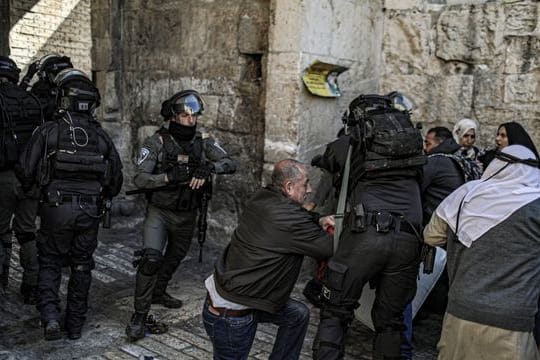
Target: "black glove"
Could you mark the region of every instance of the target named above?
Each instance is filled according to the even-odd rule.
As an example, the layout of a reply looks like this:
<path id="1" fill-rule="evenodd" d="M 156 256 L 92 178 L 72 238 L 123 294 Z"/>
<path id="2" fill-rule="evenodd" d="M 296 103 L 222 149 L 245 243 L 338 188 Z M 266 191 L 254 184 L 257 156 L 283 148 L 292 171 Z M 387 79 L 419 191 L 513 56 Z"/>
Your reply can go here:
<path id="1" fill-rule="evenodd" d="M 184 164 L 177 164 L 167 171 L 167 176 L 169 183 L 175 183 L 186 182 L 190 180 L 191 178 L 190 174 L 189 167 Z"/>
<path id="2" fill-rule="evenodd" d="M 30 74 L 32 76 L 38 71 L 39 67 L 37 62 L 34 62 L 30 64 L 28 69 L 27 74 Z"/>
<path id="3" fill-rule="evenodd" d="M 201 164 L 201 162 L 200 158 L 192 156 L 189 156 L 187 165 L 192 169 L 198 168 Z"/>
<path id="4" fill-rule="evenodd" d="M 311 166 L 321 167 L 321 165 L 322 155 L 317 155 L 313 157 L 311 161 Z"/>
<path id="5" fill-rule="evenodd" d="M 214 168 L 213 164 L 209 163 L 203 163 L 205 164 L 201 164 L 198 168 L 196 168 L 193 174 L 193 177 L 197 179 L 206 179 L 210 176 L 214 169 Z"/>

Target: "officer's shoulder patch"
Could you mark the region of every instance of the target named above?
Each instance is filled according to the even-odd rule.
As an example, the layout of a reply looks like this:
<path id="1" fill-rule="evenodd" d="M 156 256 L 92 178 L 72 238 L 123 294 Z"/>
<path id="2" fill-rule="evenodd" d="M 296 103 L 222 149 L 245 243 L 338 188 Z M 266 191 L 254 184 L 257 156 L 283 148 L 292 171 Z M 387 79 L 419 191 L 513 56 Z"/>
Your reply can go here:
<path id="1" fill-rule="evenodd" d="M 140 150 L 139 156 L 138 158 L 137 165 L 141 165 L 146 159 L 150 153 L 150 150 L 144 147 L 143 146 Z"/>

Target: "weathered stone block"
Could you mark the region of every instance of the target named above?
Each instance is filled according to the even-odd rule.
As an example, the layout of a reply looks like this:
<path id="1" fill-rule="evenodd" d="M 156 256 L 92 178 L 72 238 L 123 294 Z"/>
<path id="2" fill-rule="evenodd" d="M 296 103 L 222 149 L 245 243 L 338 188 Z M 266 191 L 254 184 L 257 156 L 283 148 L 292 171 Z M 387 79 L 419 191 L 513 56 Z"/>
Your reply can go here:
<path id="1" fill-rule="evenodd" d="M 266 51 L 268 43 L 267 34 L 268 36 L 269 16 L 269 2 L 265 0 L 259 0 L 255 1 L 249 1 L 244 3 L 240 11 L 239 17 L 240 17 L 238 29 L 238 48 L 241 53 L 252 54 L 262 54 Z"/>
<path id="2" fill-rule="evenodd" d="M 143 143 L 146 138 L 152 136 L 159 128 L 159 126 L 151 125 L 146 125 L 138 128 L 137 133 L 137 142 L 138 146 L 142 145 Z"/>
<path id="3" fill-rule="evenodd" d="M 212 128 L 216 127 L 217 119 L 218 116 L 219 98 L 218 96 L 206 95 L 202 95 L 204 100 L 204 105 L 205 109 L 203 115 L 199 118 L 198 123 L 205 128 Z"/>
<path id="4" fill-rule="evenodd" d="M 265 161 L 273 163 L 280 160 L 288 158 L 294 158 L 297 153 L 297 145 L 294 143 L 287 142 L 273 141 L 267 138 L 265 141 Z"/>
<path id="5" fill-rule="evenodd" d="M 377 1 L 341 1 L 338 5 L 332 6 L 333 22 L 331 25 L 331 31 L 330 56 L 340 59 L 340 64 L 346 59 L 356 62 L 360 62 L 364 63 L 375 62 L 379 63 L 381 44 L 384 31 L 383 28 L 383 15 L 381 2 Z"/>
<path id="6" fill-rule="evenodd" d="M 389 10 L 403 10 L 417 8 L 421 6 L 423 2 L 423 0 L 385 0 L 384 3 L 384 7 Z"/>
<path id="7" fill-rule="evenodd" d="M 526 73 L 540 68 L 540 37 L 536 36 L 511 36 L 506 38 L 508 43 L 506 50 L 506 56 L 504 73 L 509 74 Z"/>
<path id="8" fill-rule="evenodd" d="M 112 45 L 110 37 L 106 37 L 102 38 L 94 38 L 94 45 L 92 48 L 93 71 L 105 71 L 109 70 L 112 62 L 111 55 L 111 45 Z"/>
<path id="9" fill-rule="evenodd" d="M 478 70 L 474 72 L 474 81 L 473 108 L 481 108 L 490 107 L 495 108 L 500 107 L 504 100 L 504 78 L 499 73 L 492 71 L 484 71 Z"/>
<path id="10" fill-rule="evenodd" d="M 436 50 L 436 34 L 433 22 L 433 18 L 430 13 L 415 12 L 399 13 L 393 12 L 386 18 L 383 45 L 384 53 L 384 60 L 387 67 L 386 71 L 390 74 L 394 73 L 403 74 L 417 74 L 424 73 L 428 75 L 435 75 L 440 72 L 440 64 L 433 56 Z"/>
<path id="11" fill-rule="evenodd" d="M 534 33 L 536 30 L 540 31 L 538 27 L 540 25 L 539 16 L 539 5 L 536 3 L 530 3 L 524 1 L 515 3 L 505 4 L 504 9 L 506 19 L 505 24 L 505 35 L 526 35 Z"/>
<path id="12" fill-rule="evenodd" d="M 303 18 L 303 2 L 282 0 L 271 1 L 269 36 L 269 48 L 271 51 L 282 52 L 290 51 L 294 52 L 299 50 L 301 47 L 303 31 L 303 22 L 299 20 Z"/>
<path id="13" fill-rule="evenodd" d="M 530 74 L 512 75 L 508 75 L 505 79 L 505 92 L 504 99 L 506 103 L 538 103 L 540 100 L 539 93 L 540 95 L 540 70 Z"/>
<path id="14" fill-rule="evenodd" d="M 490 3 L 481 6 L 472 6 L 450 7 L 442 12 L 437 23 L 437 36 L 436 40 L 437 44 L 437 56 L 445 60 L 457 60 L 465 62 L 478 64 L 483 63 L 497 63 L 502 62 L 504 26 L 504 13 L 502 8 L 496 4 Z"/>

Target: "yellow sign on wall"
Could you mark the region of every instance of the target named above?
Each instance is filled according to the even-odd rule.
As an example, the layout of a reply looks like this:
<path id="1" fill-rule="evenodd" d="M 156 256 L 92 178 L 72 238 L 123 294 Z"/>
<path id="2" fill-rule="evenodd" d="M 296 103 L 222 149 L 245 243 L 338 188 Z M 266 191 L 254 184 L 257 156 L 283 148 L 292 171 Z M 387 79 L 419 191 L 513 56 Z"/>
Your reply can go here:
<path id="1" fill-rule="evenodd" d="M 325 97 L 337 97 L 342 96 L 338 86 L 337 79 L 338 75 L 347 70 L 347 67 L 339 66 L 337 65 L 316 61 L 305 70 L 302 79 L 308 91 L 314 95 Z"/>

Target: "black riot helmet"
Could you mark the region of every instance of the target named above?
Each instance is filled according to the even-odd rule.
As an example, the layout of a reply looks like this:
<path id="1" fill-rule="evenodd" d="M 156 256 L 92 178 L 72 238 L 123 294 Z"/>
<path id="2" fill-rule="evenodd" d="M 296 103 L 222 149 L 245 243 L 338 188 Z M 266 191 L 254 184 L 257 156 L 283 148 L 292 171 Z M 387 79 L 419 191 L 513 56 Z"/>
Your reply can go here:
<path id="1" fill-rule="evenodd" d="M 167 100 L 162 103 L 161 114 L 166 120 L 182 113 L 187 113 L 191 115 L 201 115 L 204 110 L 204 103 L 200 95 L 197 91 L 193 90 L 184 90 L 177 93 Z"/>
<path id="2" fill-rule="evenodd" d="M 58 73 L 54 80 L 54 84 L 58 89 L 56 100 L 59 109 L 67 111 L 87 113 L 93 113 L 96 108 L 100 105 L 100 95 L 98 89 L 85 73 L 79 70 L 67 68 Z"/>
<path id="3" fill-rule="evenodd" d="M 16 84 L 19 80 L 20 69 L 19 69 L 14 61 L 8 57 L 4 56 L 0 56 L 0 77 L 5 77 L 10 81 Z"/>
<path id="4" fill-rule="evenodd" d="M 38 68 L 37 72 L 40 79 L 46 79 L 53 82 L 58 73 L 64 69 L 73 68 L 73 65 L 69 57 L 56 54 L 49 54 L 42 57 L 38 62 Z"/>

